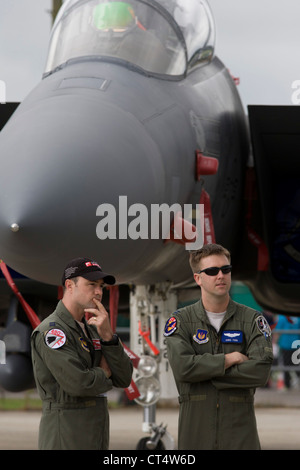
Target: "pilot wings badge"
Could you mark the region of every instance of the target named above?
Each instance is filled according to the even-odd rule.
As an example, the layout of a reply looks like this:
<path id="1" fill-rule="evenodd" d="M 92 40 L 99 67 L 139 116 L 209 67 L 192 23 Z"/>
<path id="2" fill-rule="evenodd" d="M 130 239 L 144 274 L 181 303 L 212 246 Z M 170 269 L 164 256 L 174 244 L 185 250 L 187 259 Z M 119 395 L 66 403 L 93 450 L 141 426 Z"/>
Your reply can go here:
<path id="1" fill-rule="evenodd" d="M 197 329 L 197 331 L 195 335 L 193 335 L 193 340 L 197 342 L 199 344 L 203 344 L 208 342 L 209 340 L 208 335 L 208 331 L 206 330 L 201 329 Z"/>

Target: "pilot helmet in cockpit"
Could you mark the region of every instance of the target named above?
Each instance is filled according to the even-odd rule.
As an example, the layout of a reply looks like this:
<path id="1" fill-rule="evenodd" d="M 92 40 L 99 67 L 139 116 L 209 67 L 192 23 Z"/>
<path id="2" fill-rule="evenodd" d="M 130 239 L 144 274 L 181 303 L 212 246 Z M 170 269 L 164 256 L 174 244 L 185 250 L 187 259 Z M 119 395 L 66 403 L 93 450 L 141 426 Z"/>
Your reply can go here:
<path id="1" fill-rule="evenodd" d="M 106 3 L 102 3 L 98 5 L 94 8 L 93 17 L 93 22 L 96 28 L 101 31 L 123 31 L 127 30 L 132 27 L 136 25 L 136 19 L 134 11 L 131 5 L 127 3 L 123 2 L 108 2 Z"/>

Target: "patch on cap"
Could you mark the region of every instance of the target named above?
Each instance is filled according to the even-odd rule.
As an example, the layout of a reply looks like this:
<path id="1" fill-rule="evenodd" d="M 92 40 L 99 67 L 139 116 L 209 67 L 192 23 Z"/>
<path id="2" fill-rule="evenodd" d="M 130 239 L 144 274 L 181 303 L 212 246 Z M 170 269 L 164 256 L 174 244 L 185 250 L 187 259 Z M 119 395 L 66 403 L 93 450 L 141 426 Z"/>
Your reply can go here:
<path id="1" fill-rule="evenodd" d="M 76 258 L 71 260 L 65 268 L 62 278 L 62 282 L 63 286 L 67 279 L 71 279 L 75 277 L 83 277 L 89 280 L 94 281 L 101 279 L 107 284 L 113 285 L 115 282 L 115 277 L 107 273 L 103 272 L 101 266 L 95 261 L 89 258 Z"/>

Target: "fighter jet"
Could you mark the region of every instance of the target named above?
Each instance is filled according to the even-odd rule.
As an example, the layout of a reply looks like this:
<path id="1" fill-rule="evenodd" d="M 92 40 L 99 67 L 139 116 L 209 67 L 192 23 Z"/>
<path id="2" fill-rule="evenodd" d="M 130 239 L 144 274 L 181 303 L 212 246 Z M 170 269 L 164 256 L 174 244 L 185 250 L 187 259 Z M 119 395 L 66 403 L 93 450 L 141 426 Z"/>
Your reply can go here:
<path id="1" fill-rule="evenodd" d="M 188 260 L 188 249 L 197 247 L 194 243 L 218 241 L 231 251 L 235 268 L 233 276 L 248 283 L 261 305 L 270 310 L 299 313 L 299 300 L 295 287 L 299 277 L 299 260 L 291 283 L 275 279 L 270 260 L 272 244 L 264 229 L 271 226 L 262 222 L 266 205 L 257 203 L 255 168 L 248 166 L 252 156 L 248 124 L 235 81 L 226 67 L 215 54 L 215 25 L 207 0 L 129 0 L 125 2 L 102 0 L 66 0 L 57 15 L 51 35 L 45 72 L 40 83 L 17 108 L 0 134 L 1 173 L 0 178 L 0 256 L 7 265 L 22 276 L 50 289 L 59 285 L 62 271 L 67 262 L 74 257 L 87 256 L 100 261 L 104 269 L 115 274 L 118 285 L 130 285 L 131 349 L 143 358 L 141 370 L 137 372 L 136 382 L 140 387 L 140 403 L 148 410 L 159 396 L 163 398 L 176 394 L 162 337 L 156 331 L 162 331 L 165 320 L 176 309 L 180 299 L 195 296 Z M 290 253 L 299 241 L 299 226 L 291 230 Z M 259 154 L 258 136 L 253 145 L 254 158 Z M 250 128 L 255 136 L 256 121 L 254 116 Z M 272 194 L 261 191 L 260 197 L 270 198 Z M 153 441 L 164 432 L 159 428 Z M 147 386 L 149 369 L 152 382 Z"/>
<path id="2" fill-rule="evenodd" d="M 116 230 L 116 237 L 99 233 L 102 213 L 109 204 L 115 208 L 117 221 L 131 209 L 133 215 L 128 214 L 128 223 L 134 219 L 134 204 L 142 204 L 151 215 L 151 206 L 164 203 L 169 206 L 199 203 L 203 184 L 202 178 L 201 155 L 219 160 L 218 174 L 205 180 L 205 189 L 211 199 L 217 240 L 232 248 L 237 239 L 231 227 L 239 225 L 245 167 L 248 156 L 248 147 L 245 115 L 234 82 L 226 68 L 214 55 L 214 24 L 206 2 L 193 1 L 188 3 L 180 1 L 138 1 L 128 2 L 70 1 L 64 2 L 53 27 L 44 78 L 20 105 L 1 133 L 0 147 L 2 156 L 0 242 L 3 260 L 16 271 L 32 279 L 55 285 L 60 284 L 60 274 L 67 261 L 78 254 L 87 251 L 87 256 L 100 259 L 103 266 L 116 274 L 119 283 L 146 284 L 168 280 L 182 282 L 190 278 L 190 271 L 186 261 L 186 250 L 178 244 L 164 242 L 162 238 L 153 239 L 149 230 L 146 237 L 133 239 L 127 232 L 119 237 L 120 227 Z"/>

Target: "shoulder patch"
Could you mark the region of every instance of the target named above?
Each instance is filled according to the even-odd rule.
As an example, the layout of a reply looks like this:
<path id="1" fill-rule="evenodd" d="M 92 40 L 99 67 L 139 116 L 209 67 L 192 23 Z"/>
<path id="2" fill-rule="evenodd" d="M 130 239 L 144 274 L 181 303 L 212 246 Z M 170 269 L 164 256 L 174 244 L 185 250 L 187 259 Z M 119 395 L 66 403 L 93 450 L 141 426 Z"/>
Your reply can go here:
<path id="1" fill-rule="evenodd" d="M 260 332 L 266 337 L 270 337 L 271 335 L 271 329 L 266 319 L 263 315 L 259 315 L 256 319 L 256 324 Z"/>
<path id="2" fill-rule="evenodd" d="M 48 330 L 45 335 L 45 342 L 48 347 L 52 349 L 57 349 L 63 346 L 66 342 L 66 336 L 64 332 L 62 330 L 53 328 L 49 330 Z"/>
<path id="3" fill-rule="evenodd" d="M 176 318 L 172 316 L 167 320 L 164 331 L 164 336 L 169 336 L 173 334 L 176 331 L 177 327 L 177 322 Z"/>

